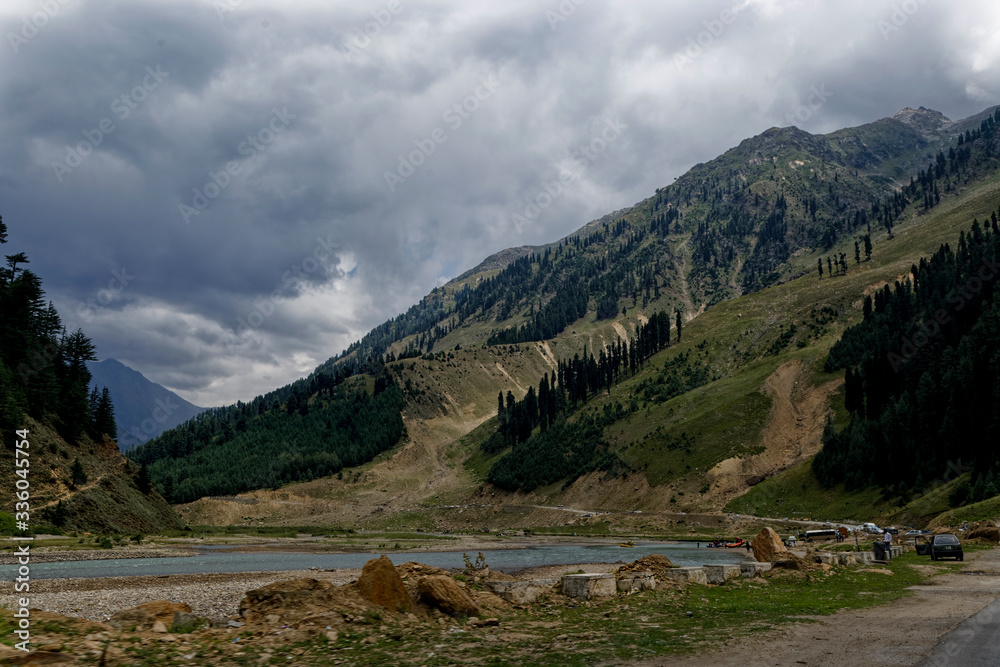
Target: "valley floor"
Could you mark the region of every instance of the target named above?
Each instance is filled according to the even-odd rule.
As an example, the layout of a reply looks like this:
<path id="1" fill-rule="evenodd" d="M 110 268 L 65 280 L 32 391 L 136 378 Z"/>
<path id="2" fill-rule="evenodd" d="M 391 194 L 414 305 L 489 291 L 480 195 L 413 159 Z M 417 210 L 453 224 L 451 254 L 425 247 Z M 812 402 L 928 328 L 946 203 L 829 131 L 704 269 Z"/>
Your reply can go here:
<path id="1" fill-rule="evenodd" d="M 417 611 L 418 616 L 357 611 L 336 620 L 334 631 L 314 637 L 295 620 L 252 621 L 245 627 L 202 630 L 189 634 L 117 631 L 99 623 L 114 611 L 155 599 L 189 603 L 195 615 L 236 619 L 243 592 L 286 579 L 322 579 L 338 585 L 350 606 L 352 585 L 361 572 L 349 569 L 32 581 L 32 605 L 47 612 L 32 612 L 41 652 L 66 664 L 97 664 L 103 650 L 108 664 L 135 665 L 190 664 L 194 657 L 206 664 L 396 664 L 601 665 L 712 667 L 719 665 L 819 665 L 837 667 L 873 660 L 880 665 L 915 665 L 927 657 L 944 635 L 1000 597 L 1000 547 L 966 551 L 965 563 L 934 563 L 910 553 L 886 566 L 817 567 L 808 571 L 776 571 L 766 579 L 738 580 L 722 586 L 660 584 L 656 590 L 593 603 L 552 596 L 526 606 L 506 604 L 469 581 L 469 587 L 491 624 Z M 560 577 L 567 565 L 522 571 L 517 578 Z M 572 565 L 573 572 L 614 572 L 618 564 Z M 437 568 L 408 564 L 396 567 L 412 576 L 422 567 L 430 574 Z M 17 657 L 7 640 L 0 648 L 0 662 Z M 9 595 L 0 599 L 10 609 L 14 607 Z M 10 624 L 10 611 L 5 611 L 0 622 Z M 662 656 L 636 661 L 643 653 Z M 828 615 L 810 615 L 837 609 L 844 610 Z"/>

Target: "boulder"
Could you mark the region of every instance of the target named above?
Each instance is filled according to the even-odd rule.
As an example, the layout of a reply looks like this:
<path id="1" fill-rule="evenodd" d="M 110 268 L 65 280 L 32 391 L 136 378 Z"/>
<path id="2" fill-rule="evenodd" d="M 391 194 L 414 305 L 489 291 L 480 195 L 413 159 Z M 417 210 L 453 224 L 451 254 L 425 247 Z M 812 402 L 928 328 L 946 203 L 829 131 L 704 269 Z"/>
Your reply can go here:
<path id="1" fill-rule="evenodd" d="M 752 547 L 755 560 L 759 562 L 773 562 L 778 559 L 786 558 L 789 553 L 778 534 L 771 527 L 764 527 L 752 540 Z"/>
<path id="2" fill-rule="evenodd" d="M 995 543 L 1000 541 L 1000 529 L 994 524 L 987 522 L 982 522 L 973 525 L 966 535 L 966 539 L 971 539 L 978 538 Z"/>
<path id="3" fill-rule="evenodd" d="M 191 607 L 184 603 L 175 603 L 163 600 L 156 600 L 131 608 L 119 611 L 109 619 L 108 624 L 120 629 L 129 629 L 133 627 L 138 631 L 149 630 L 158 622 L 162 623 L 164 627 L 169 628 L 173 623 L 176 612 L 192 613 Z"/>
<path id="4" fill-rule="evenodd" d="M 449 615 L 478 616 L 480 611 L 478 606 L 469 594 L 458 585 L 450 576 L 442 575 L 428 575 L 420 578 L 417 583 L 417 591 L 423 601 Z"/>
<path id="5" fill-rule="evenodd" d="M 335 606 L 342 594 L 338 587 L 328 581 L 307 578 L 281 581 L 246 592 L 239 605 L 239 615 L 252 622 L 265 619 L 270 615 L 289 615 L 293 617 L 328 609 Z"/>
<path id="6" fill-rule="evenodd" d="M 402 579 L 389 558 L 383 554 L 380 558 L 369 560 L 363 567 L 361 576 L 358 582 L 358 588 L 360 593 L 366 600 L 391 611 L 405 612 L 410 610 L 411 606 L 410 598 Z"/>

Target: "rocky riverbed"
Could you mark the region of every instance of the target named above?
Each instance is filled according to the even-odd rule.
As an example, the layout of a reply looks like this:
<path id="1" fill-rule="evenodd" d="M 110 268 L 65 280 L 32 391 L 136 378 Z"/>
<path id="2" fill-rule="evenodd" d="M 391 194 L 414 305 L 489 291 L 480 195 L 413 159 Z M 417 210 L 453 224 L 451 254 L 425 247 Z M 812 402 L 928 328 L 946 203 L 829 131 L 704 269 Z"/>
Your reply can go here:
<path id="1" fill-rule="evenodd" d="M 49 548 L 31 548 L 31 563 L 68 562 L 90 560 L 175 557 L 196 555 L 198 552 L 187 549 L 165 548 L 131 548 L 127 547 L 107 549 L 56 550 Z M 3 553 L 0 557 L 0 565 L 10 565 L 17 564 L 17 557 L 10 553 Z"/>
<path id="2" fill-rule="evenodd" d="M 31 581 L 31 607 L 70 616 L 81 617 L 96 621 L 105 621 L 118 611 L 156 600 L 187 603 L 196 615 L 216 619 L 223 619 L 237 615 L 239 603 L 245 592 L 282 580 L 307 577 L 329 581 L 335 584 L 346 584 L 358 578 L 360 570 L 343 569 L 330 571 L 308 571 L 175 575 L 156 577 L 115 577 L 95 579 L 53 579 Z M 17 603 L 15 594 L 0 595 L 0 604 L 14 609 Z"/>

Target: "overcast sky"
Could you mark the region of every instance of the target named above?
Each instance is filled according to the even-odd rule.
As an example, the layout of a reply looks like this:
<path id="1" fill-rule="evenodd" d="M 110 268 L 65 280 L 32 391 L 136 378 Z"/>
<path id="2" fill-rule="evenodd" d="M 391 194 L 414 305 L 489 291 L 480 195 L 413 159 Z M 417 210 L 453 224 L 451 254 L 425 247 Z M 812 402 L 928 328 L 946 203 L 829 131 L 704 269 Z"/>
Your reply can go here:
<path id="1" fill-rule="evenodd" d="M 605 1 L 215 0 L 3 0 L 0 7 L 0 212 L 11 231 L 6 253 L 24 250 L 69 328 L 81 327 L 95 340 L 100 358 L 114 357 L 201 406 L 246 400 L 297 378 L 446 281 L 504 247 L 552 242 L 605 213 L 636 203 L 690 168 L 773 126 L 794 125 L 821 133 L 886 117 L 906 106 L 928 106 L 958 120 L 1000 102 L 1000 4 L 983 0 L 879 0 Z"/>

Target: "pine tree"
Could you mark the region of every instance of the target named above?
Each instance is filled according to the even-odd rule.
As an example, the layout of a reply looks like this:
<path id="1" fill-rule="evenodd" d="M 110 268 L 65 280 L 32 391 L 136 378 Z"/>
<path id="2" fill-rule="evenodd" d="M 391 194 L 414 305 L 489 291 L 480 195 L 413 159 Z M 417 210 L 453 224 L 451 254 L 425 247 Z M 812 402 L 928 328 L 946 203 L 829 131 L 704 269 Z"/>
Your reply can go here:
<path id="1" fill-rule="evenodd" d="M 83 485 L 88 481 L 88 477 L 85 472 L 78 458 L 75 458 L 70 470 L 71 482 L 73 486 Z"/>
<path id="2" fill-rule="evenodd" d="M 117 428 L 113 404 L 110 395 L 108 388 L 104 387 L 98 400 L 96 406 L 93 419 L 94 423 L 94 432 L 99 436 L 106 436 L 113 440 L 117 441 Z"/>
<path id="3" fill-rule="evenodd" d="M 678 343 L 681 341 L 682 325 L 682 318 L 681 313 L 678 309 L 676 312 L 676 327 L 677 333 L 676 335 Z"/>
<path id="4" fill-rule="evenodd" d="M 864 237 L 864 250 L 866 258 L 866 261 L 870 261 L 872 254 L 872 244 L 870 235 L 866 234 Z"/>
<path id="5" fill-rule="evenodd" d="M 144 494 L 149 494 L 152 489 L 152 482 L 146 464 L 142 464 L 136 478 L 136 485 L 140 492 Z"/>
<path id="6" fill-rule="evenodd" d="M 822 258 L 818 258 L 818 268 L 819 278 L 822 279 L 823 275 L 823 265 Z"/>
<path id="7" fill-rule="evenodd" d="M 860 265 L 860 243 L 856 240 L 854 244 L 854 250 L 855 250 L 854 254 L 856 265 Z"/>

